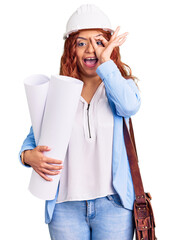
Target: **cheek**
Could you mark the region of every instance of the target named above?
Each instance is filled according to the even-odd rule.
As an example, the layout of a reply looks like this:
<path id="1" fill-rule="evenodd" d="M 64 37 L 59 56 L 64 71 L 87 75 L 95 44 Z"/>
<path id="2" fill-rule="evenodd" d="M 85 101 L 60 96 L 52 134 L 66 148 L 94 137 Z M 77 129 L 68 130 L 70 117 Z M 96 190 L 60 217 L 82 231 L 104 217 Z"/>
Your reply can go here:
<path id="1" fill-rule="evenodd" d="M 83 56 L 81 52 L 82 51 L 76 50 L 76 57 L 78 62 L 80 62 L 81 61 Z"/>

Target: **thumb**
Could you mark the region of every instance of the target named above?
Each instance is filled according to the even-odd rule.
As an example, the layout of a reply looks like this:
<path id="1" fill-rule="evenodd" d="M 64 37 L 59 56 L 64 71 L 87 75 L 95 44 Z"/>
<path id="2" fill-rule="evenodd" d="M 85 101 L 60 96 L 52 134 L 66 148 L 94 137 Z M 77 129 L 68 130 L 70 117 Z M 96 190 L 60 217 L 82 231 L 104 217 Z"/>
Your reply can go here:
<path id="1" fill-rule="evenodd" d="M 96 50 L 97 48 L 96 42 L 94 38 L 92 37 L 91 36 L 91 40 L 93 48 Z"/>
<path id="2" fill-rule="evenodd" d="M 46 151 L 50 151 L 52 149 L 47 146 L 43 146 L 39 145 L 38 147 L 37 145 L 37 150 L 41 152 Z"/>

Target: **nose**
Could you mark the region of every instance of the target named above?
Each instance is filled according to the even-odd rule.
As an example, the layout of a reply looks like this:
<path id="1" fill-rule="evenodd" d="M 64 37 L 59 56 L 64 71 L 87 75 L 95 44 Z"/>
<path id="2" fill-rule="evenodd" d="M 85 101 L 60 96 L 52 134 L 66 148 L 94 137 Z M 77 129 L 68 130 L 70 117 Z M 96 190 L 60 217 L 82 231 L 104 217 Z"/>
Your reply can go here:
<path id="1" fill-rule="evenodd" d="M 94 53 L 94 49 L 91 42 L 89 40 L 88 46 L 87 44 L 86 52 L 92 53 L 93 51 Z"/>

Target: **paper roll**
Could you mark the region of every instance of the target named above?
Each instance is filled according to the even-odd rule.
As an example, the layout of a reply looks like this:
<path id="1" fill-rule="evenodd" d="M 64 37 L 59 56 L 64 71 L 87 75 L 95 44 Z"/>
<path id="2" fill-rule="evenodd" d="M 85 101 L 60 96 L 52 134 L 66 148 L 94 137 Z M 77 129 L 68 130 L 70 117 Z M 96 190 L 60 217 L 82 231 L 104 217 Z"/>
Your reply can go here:
<path id="1" fill-rule="evenodd" d="M 40 116 L 37 116 L 38 112 L 34 110 L 35 106 L 30 106 L 30 113 L 36 116 L 31 115 L 31 119 L 35 118 L 34 119 L 41 123 L 38 127 L 39 131 L 35 131 L 40 133 L 39 141 L 37 145 L 45 145 L 50 147 L 52 151 L 44 152 L 45 156 L 53 158 L 64 161 L 71 134 L 73 124 L 82 90 L 83 86 L 83 82 L 75 78 L 65 76 L 57 75 L 52 75 L 50 81 L 48 81 L 49 85 L 45 99 L 45 103 L 43 109 L 44 113 L 40 112 Z M 29 189 L 32 194 L 41 199 L 46 200 L 51 200 L 55 198 L 56 192 L 62 171 L 62 169 L 60 174 L 53 176 L 49 175 L 54 181 L 46 181 L 38 174 L 33 170 L 32 173 L 29 185 Z M 38 94 L 40 97 L 40 86 L 34 82 L 33 87 L 25 93 L 31 96 L 26 97 L 29 99 L 33 98 L 33 96 Z M 44 103 L 44 99 L 39 99 L 37 105 Z M 42 81 L 41 86 L 42 91 L 44 92 L 44 86 Z M 39 135 L 33 134 L 37 137 Z"/>
<path id="2" fill-rule="evenodd" d="M 34 74 L 25 79 L 24 82 L 25 89 L 28 105 L 30 115 L 33 129 L 36 145 L 38 145 L 38 144 L 43 116 L 46 100 L 49 84 L 50 79 L 47 76 L 39 74 Z"/>

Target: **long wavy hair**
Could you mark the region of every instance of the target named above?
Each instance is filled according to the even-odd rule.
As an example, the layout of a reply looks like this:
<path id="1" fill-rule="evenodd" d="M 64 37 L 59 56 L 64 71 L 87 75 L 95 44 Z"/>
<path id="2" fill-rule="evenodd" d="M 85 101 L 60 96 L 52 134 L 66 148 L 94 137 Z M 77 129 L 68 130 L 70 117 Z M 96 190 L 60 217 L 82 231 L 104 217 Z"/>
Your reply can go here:
<path id="1" fill-rule="evenodd" d="M 81 79 L 79 71 L 77 64 L 76 49 L 76 40 L 80 32 L 81 31 L 79 31 L 72 33 L 65 41 L 64 46 L 64 50 L 63 54 L 61 58 L 60 69 L 60 75 L 63 75 L 73 77 L 81 80 Z M 110 58 L 112 59 L 119 69 L 121 73 L 122 76 L 126 79 L 133 79 L 135 83 L 137 86 L 138 87 L 137 83 L 139 79 L 136 77 L 132 75 L 132 71 L 130 67 L 126 64 L 121 61 L 121 58 L 120 51 L 119 47 L 115 47 L 113 50 Z M 111 37 L 111 33 L 102 29 L 98 29 L 102 32 L 105 39 L 109 41 Z"/>

